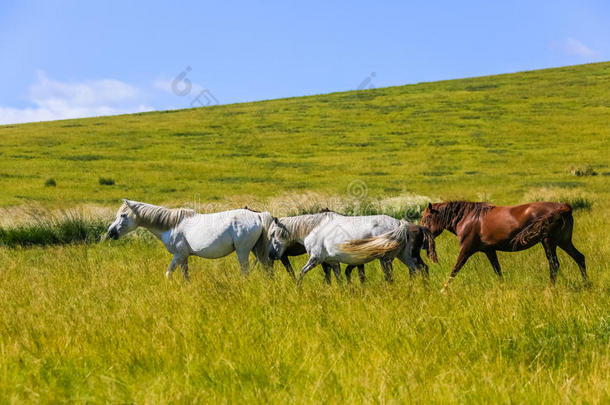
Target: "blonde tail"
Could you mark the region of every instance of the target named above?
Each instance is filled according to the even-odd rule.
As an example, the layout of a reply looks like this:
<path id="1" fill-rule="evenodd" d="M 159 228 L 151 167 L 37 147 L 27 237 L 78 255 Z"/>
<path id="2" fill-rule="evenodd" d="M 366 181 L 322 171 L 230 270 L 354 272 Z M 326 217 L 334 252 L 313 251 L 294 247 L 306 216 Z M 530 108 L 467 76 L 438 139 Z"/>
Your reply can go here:
<path id="1" fill-rule="evenodd" d="M 353 240 L 343 243 L 340 247 L 341 252 L 352 255 L 356 259 L 364 261 L 368 261 L 387 256 L 395 257 L 402 249 L 408 241 L 408 222 L 402 220 L 398 228 L 394 230 L 376 237 L 365 238 L 357 240 Z"/>

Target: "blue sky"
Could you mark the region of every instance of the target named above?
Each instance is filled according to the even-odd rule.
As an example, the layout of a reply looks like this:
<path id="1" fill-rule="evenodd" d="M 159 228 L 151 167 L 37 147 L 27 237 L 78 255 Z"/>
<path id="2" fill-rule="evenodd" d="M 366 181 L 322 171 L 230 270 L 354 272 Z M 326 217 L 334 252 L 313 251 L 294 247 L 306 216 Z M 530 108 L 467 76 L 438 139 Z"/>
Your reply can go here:
<path id="1" fill-rule="evenodd" d="M 241 2 L 71 1 L 4 1 L 0 5 L 0 123 L 25 122 L 230 103 L 351 90 L 510 72 L 610 60 L 610 1 L 522 1 L 502 2 L 482 1 L 394 2 L 374 1 Z"/>

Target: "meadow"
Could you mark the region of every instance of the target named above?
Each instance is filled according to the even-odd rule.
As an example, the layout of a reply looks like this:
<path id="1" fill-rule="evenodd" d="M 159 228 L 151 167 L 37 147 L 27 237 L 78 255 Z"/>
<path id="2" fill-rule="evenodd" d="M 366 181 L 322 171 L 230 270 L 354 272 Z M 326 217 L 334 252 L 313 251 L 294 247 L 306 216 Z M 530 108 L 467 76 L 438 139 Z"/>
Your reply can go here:
<path id="1" fill-rule="evenodd" d="M 47 402 L 228 403 L 232 402 L 365 403 L 608 403 L 610 399 L 610 280 L 608 273 L 610 206 L 610 62 L 512 74 L 195 109 L 17 125 L 0 127 L 0 403 Z M 170 206 L 188 206 L 207 211 L 248 206 L 281 215 L 310 211 L 327 206 L 349 214 L 384 211 L 415 220 L 424 201 L 454 199 L 487 200 L 500 205 L 537 200 L 567 201 L 575 207 L 574 244 L 585 254 L 592 287 L 584 289 L 577 266 L 561 251 L 558 285 L 549 287 L 548 264 L 540 245 L 522 253 L 499 253 L 506 281 L 498 282 L 485 256 L 475 255 L 460 272 L 447 295 L 438 293 L 458 254 L 456 237 L 445 233 L 436 239 L 439 265 L 430 264 L 430 282 L 410 278 L 403 264 L 394 264 L 395 282 L 387 285 L 378 264 L 367 265 L 368 284 L 324 283 L 320 270 L 310 271 L 299 290 L 277 262 L 273 280 L 256 266 L 248 278 L 241 277 L 234 254 L 219 260 L 190 259 L 191 283 L 185 283 L 177 271 L 173 281 L 165 280 L 164 271 L 172 257 L 157 240 L 142 231 L 120 241 L 100 240 L 104 222 L 108 224 L 123 197 Z M 305 263 L 306 256 L 293 259 L 295 269 Z"/>

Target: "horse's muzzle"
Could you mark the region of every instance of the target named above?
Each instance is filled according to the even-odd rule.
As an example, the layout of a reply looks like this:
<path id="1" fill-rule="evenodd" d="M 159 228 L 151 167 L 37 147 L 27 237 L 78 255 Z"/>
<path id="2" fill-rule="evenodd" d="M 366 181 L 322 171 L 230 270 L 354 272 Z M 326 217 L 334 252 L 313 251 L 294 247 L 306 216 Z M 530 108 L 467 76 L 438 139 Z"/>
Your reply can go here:
<path id="1" fill-rule="evenodd" d="M 113 230 L 108 231 L 107 236 L 108 238 L 116 240 L 119 238 L 119 235 L 117 231 L 113 229 Z"/>

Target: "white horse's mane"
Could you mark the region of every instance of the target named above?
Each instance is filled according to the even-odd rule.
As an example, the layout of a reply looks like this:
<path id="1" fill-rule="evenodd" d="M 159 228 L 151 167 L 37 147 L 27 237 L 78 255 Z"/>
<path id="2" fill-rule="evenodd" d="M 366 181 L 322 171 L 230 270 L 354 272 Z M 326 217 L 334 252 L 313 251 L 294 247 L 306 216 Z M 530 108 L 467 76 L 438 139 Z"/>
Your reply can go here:
<path id="1" fill-rule="evenodd" d="M 120 213 L 128 213 L 132 212 L 137 218 L 140 223 L 141 223 L 160 230 L 166 230 L 177 226 L 183 219 L 194 216 L 197 212 L 193 210 L 185 208 L 177 208 L 171 209 L 141 202 L 131 201 L 125 201 L 120 209 Z"/>
<path id="2" fill-rule="evenodd" d="M 326 211 L 320 213 L 312 214 L 308 214 L 290 217 L 284 217 L 278 218 L 278 224 L 277 229 L 279 229 L 279 238 L 286 240 L 292 240 L 306 237 L 312 230 L 314 228 L 324 220 L 336 215 L 342 215 L 331 211 Z"/>

